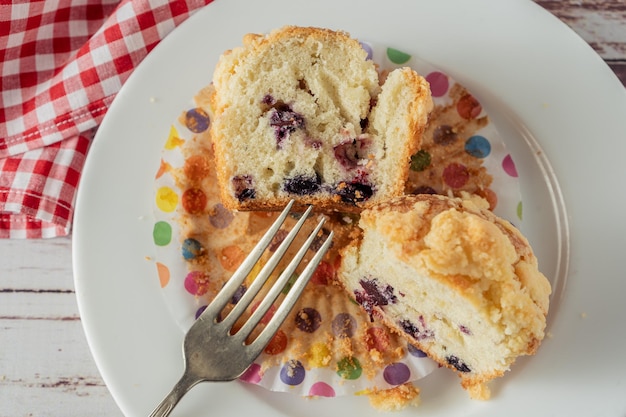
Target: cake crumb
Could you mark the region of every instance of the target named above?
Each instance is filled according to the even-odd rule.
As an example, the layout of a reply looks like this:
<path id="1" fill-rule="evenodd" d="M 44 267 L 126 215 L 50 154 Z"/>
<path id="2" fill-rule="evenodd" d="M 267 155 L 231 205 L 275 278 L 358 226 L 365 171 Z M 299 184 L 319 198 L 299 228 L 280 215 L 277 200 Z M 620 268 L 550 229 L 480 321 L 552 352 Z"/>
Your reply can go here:
<path id="1" fill-rule="evenodd" d="M 400 411 L 410 406 L 417 407 L 420 403 L 420 389 L 411 383 L 406 383 L 390 389 L 382 390 L 375 390 L 368 393 L 367 394 L 371 406 L 380 411 Z"/>
<path id="2" fill-rule="evenodd" d="M 488 386 L 484 383 L 481 383 L 468 386 L 467 389 L 469 393 L 470 398 L 476 400 L 482 400 L 484 401 L 489 400 L 491 396 L 491 392 Z"/>

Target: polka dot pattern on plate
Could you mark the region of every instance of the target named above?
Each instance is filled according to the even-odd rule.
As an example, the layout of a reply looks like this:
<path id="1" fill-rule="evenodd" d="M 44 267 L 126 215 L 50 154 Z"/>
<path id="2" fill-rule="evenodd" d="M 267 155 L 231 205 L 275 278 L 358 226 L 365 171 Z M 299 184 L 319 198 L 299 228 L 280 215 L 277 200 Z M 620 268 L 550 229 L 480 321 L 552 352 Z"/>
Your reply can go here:
<path id="1" fill-rule="evenodd" d="M 312 333 L 316 331 L 319 327 L 321 323 L 322 318 L 319 312 L 313 308 L 307 307 L 298 312 L 295 319 L 297 328 L 304 332 L 308 333 Z"/>
<path id="2" fill-rule="evenodd" d="M 164 246 L 168 245 L 171 241 L 172 237 L 172 229 L 171 225 L 167 222 L 163 221 L 158 221 L 154 224 L 153 233 L 153 239 L 155 244 L 159 246 Z"/>
<path id="3" fill-rule="evenodd" d="M 337 374 L 344 379 L 349 380 L 353 380 L 357 379 L 361 376 L 362 372 L 362 368 L 360 363 L 358 359 L 354 357 L 346 357 L 338 362 L 337 369 Z"/>
<path id="4" fill-rule="evenodd" d="M 324 382 L 317 382 L 312 385 L 309 391 L 309 396 L 318 397 L 336 397 L 335 391 L 332 386 Z"/>
<path id="5" fill-rule="evenodd" d="M 411 59 L 411 55 L 401 51 L 394 48 L 387 48 L 387 56 L 390 61 L 395 64 L 404 64 L 406 63 Z"/>
<path id="6" fill-rule="evenodd" d="M 299 360 L 291 360 L 282 366 L 280 373 L 280 378 L 282 382 L 288 385 L 293 386 L 298 385 L 302 383 L 305 377 L 306 371 Z"/>
<path id="7" fill-rule="evenodd" d="M 385 367 L 383 374 L 385 381 L 392 385 L 398 385 L 403 384 L 409 381 L 411 376 L 411 372 L 407 365 L 403 363 L 394 363 Z"/>
<path id="8" fill-rule="evenodd" d="M 203 109 L 199 108 L 194 108 L 187 111 L 185 115 L 185 125 L 191 132 L 196 133 L 200 133 L 205 131 L 209 128 L 210 122 L 209 116 Z"/>

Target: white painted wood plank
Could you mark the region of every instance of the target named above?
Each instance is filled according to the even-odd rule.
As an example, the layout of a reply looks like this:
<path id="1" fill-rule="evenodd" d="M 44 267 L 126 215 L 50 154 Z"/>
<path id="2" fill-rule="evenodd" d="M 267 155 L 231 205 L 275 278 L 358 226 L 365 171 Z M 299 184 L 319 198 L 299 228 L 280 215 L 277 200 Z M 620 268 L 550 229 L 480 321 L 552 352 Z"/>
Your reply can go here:
<path id="1" fill-rule="evenodd" d="M 79 315 L 74 292 L 71 290 L 62 290 L 62 292 L 55 290 L 3 290 L 0 294 L 0 320 L 30 319 L 31 320 L 79 320 Z"/>
<path id="2" fill-rule="evenodd" d="M 81 417 L 86 416 L 105 416 L 120 417 L 121 413 L 103 382 L 96 367 L 87 344 L 79 317 L 73 286 L 71 259 L 71 238 L 37 240 L 0 240 L 0 417 L 43 416 Z"/>
<path id="3" fill-rule="evenodd" d="M 622 0 L 534 0 L 540 5 L 558 17 L 575 31 L 588 43 L 606 60 L 626 60 L 626 2 Z"/>
<path id="4" fill-rule="evenodd" d="M 79 320 L 42 320 L 20 319 L 0 319 L 0 417 L 31 416 L 62 416 L 66 417 L 99 416 L 119 417 L 121 413 L 103 382 L 93 361 Z"/>
<path id="5" fill-rule="evenodd" d="M 52 289 L 73 290 L 73 283 L 71 249 L 71 238 L 56 238 L 54 239 L 17 240 L 0 239 L 0 291 L 8 289 L 26 289 L 47 290 Z"/>

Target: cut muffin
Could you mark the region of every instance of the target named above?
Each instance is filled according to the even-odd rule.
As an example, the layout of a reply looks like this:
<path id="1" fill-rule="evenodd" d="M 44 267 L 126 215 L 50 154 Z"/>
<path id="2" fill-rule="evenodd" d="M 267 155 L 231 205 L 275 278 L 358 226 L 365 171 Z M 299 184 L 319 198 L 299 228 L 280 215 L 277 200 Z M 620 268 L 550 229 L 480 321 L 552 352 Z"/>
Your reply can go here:
<path id="1" fill-rule="evenodd" d="M 391 72 L 381 87 L 376 67 L 358 41 L 341 32 L 325 29 L 288 26 L 266 35 L 246 35 L 243 46 L 226 53 L 221 57 L 214 72 L 211 105 L 214 113 L 211 129 L 222 201 L 227 208 L 242 210 L 268 210 L 280 208 L 293 198 L 301 205 L 315 204 L 317 208 L 347 211 L 365 207 L 403 193 L 411 155 L 417 151 L 432 105 L 429 84 L 411 68 L 402 68 Z"/>
<path id="2" fill-rule="evenodd" d="M 462 200 L 435 195 L 417 195 L 397 198 L 363 211 L 359 225 L 363 231 L 362 237 L 344 249 L 338 276 L 341 283 L 355 300 L 371 315 L 380 315 L 383 321 L 440 364 L 456 371 L 472 398 L 489 399 L 489 390 L 485 383 L 504 374 L 519 355 L 533 355 L 543 338 L 551 289 L 548 280 L 538 269 L 538 263 L 528 242 L 515 227 L 486 209 L 486 202 L 479 198 Z"/>

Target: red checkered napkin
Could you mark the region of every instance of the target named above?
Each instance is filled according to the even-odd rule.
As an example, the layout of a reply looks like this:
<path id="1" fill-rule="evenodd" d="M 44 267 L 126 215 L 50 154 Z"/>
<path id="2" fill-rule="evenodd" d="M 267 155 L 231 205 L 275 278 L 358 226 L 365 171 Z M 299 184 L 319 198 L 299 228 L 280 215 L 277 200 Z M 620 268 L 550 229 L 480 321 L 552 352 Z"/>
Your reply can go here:
<path id="1" fill-rule="evenodd" d="M 186 18 L 212 0 L 124 0 L 120 2 L 108 0 L 51 0 L 6 2 L 1 0 L 0 8 L 0 238 L 34 238 L 63 236 L 70 233 L 77 186 L 91 139 L 114 97 L 132 71 L 154 46 Z"/>

